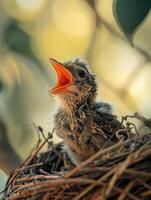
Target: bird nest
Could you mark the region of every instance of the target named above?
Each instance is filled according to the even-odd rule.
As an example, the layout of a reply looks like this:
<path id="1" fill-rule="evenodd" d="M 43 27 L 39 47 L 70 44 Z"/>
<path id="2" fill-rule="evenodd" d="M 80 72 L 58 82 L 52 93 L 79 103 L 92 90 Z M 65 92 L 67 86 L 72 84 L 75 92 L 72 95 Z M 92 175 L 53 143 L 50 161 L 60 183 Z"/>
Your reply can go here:
<path id="1" fill-rule="evenodd" d="M 129 199 L 136 200 L 147 200 L 151 199 L 151 135 L 130 137 L 125 141 L 121 139 L 114 146 L 108 146 L 107 143 L 98 152 L 78 166 L 74 166 L 66 155 L 61 149 L 62 144 L 53 145 L 52 135 L 48 133 L 48 137 L 45 137 L 44 130 L 40 127 L 38 127 L 38 131 L 43 135 L 44 141 L 39 140 L 37 144 L 32 151 L 28 158 L 21 163 L 17 168 L 12 171 L 6 185 L 6 187 L 3 193 L 4 199 L 11 200 L 29 199 L 48 200 L 68 200 L 72 199 L 77 200 L 83 199 L 90 200 L 102 200 L 107 199 L 112 200 L 116 199 L 117 200 Z M 127 120 L 128 117 L 135 117 L 141 120 L 149 129 L 151 126 L 151 121 L 137 114 L 131 116 L 127 116 L 123 118 L 121 123 Z M 128 122 L 126 127 L 127 131 L 133 128 L 138 134 L 135 124 Z M 43 147 L 47 147 L 46 151 L 42 152 Z M 133 144 L 137 144 L 134 149 Z"/>

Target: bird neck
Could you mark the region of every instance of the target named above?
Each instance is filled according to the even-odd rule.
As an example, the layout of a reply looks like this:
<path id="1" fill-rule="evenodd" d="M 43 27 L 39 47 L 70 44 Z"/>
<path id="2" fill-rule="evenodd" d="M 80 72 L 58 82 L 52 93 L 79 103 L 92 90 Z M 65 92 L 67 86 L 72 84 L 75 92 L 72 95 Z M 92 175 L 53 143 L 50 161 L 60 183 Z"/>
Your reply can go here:
<path id="1" fill-rule="evenodd" d="M 81 98 L 70 95 L 66 96 L 63 97 L 65 98 L 60 98 L 59 106 L 62 111 L 65 112 L 67 117 L 69 121 L 69 125 L 72 131 L 75 132 L 78 127 L 78 123 L 79 119 L 82 120 L 81 117 L 81 113 L 83 113 L 87 110 L 91 108 L 95 103 L 95 99 L 94 95 L 93 98 L 89 96 L 90 97 Z"/>
<path id="2" fill-rule="evenodd" d="M 90 107 L 95 104 L 96 100 L 96 97 L 94 96 L 85 97 L 77 96 L 78 97 L 67 95 L 69 96 L 64 96 L 64 98 L 59 99 L 59 105 L 60 105 L 59 107 L 68 113 L 75 113 L 77 112 L 79 108 L 84 107 L 88 107 L 86 106 Z"/>

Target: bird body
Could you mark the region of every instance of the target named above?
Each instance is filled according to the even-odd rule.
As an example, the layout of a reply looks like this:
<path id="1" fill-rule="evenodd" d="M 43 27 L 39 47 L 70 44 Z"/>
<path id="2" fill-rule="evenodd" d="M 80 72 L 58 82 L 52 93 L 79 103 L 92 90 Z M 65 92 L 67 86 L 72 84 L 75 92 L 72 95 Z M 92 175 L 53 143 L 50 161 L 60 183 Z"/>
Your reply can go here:
<path id="1" fill-rule="evenodd" d="M 63 149 L 66 151 L 70 158 L 73 163 L 77 165 L 77 164 L 91 156 L 100 149 L 102 148 L 105 143 L 109 138 L 112 134 L 114 129 L 118 128 L 119 124 L 119 121 L 117 120 L 115 115 L 101 111 L 96 107 L 91 107 L 90 105 L 87 105 L 80 107 L 76 110 L 72 111 L 69 112 L 60 108 L 57 113 L 55 118 L 56 132 L 58 136 L 64 140 L 64 145 Z M 114 143 L 112 139 L 109 143 L 110 145 Z"/>
<path id="2" fill-rule="evenodd" d="M 63 149 L 68 155 L 73 164 L 77 165 L 94 154 L 95 153 L 102 148 L 105 143 L 109 140 L 108 145 L 114 144 L 117 140 L 115 133 L 117 129 L 121 127 L 121 125 L 117 118 L 112 112 L 112 108 L 110 104 L 103 102 L 96 102 L 96 98 L 97 86 L 95 76 L 91 74 L 88 68 L 86 63 L 78 59 L 62 64 L 54 60 L 50 60 L 55 69 L 58 75 L 58 83 L 54 88 L 50 90 L 50 94 L 57 96 L 59 103 L 59 108 L 55 117 L 55 122 L 56 132 L 59 137 L 63 139 L 64 142 Z"/>

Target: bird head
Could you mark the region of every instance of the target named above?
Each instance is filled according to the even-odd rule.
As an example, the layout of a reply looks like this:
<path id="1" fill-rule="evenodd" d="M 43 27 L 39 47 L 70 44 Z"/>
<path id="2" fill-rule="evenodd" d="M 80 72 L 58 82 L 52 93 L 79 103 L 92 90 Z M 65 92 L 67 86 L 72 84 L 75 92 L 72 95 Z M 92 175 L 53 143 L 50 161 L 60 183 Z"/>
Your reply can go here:
<path id="1" fill-rule="evenodd" d="M 61 63 L 53 59 L 49 59 L 49 60 L 51 64 L 54 68 L 57 74 L 58 78 L 57 83 L 53 88 L 49 90 L 49 94 L 52 95 L 58 96 L 65 101 L 65 100 L 69 99 L 73 99 L 74 103 L 79 103 L 83 101 L 92 100 L 96 95 L 96 89 L 97 91 L 95 76 L 91 74 L 87 64 L 82 60 L 78 58 L 77 59 L 68 61 L 69 62 Z"/>

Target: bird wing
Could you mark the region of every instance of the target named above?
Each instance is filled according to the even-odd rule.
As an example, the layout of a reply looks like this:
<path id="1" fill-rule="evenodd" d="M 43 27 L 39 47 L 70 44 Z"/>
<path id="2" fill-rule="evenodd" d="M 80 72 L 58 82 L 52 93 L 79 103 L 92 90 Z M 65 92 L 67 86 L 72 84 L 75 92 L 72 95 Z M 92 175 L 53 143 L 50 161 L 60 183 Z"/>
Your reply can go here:
<path id="1" fill-rule="evenodd" d="M 112 113 L 112 108 L 111 104 L 104 102 L 100 101 L 102 102 L 96 102 L 95 104 L 95 108 L 99 113 L 99 111 L 102 112 L 108 113 Z"/>
<path id="2" fill-rule="evenodd" d="M 103 112 L 100 108 L 98 109 L 97 105 L 95 109 L 96 115 L 95 122 L 98 124 L 106 137 L 107 138 L 111 138 L 112 136 L 112 139 L 117 141 L 117 139 L 116 134 L 115 134 L 118 129 L 124 129 L 124 127 L 121 123 L 117 118 L 117 116 L 112 114 L 108 112 Z M 125 135 L 125 133 L 122 134 Z"/>

